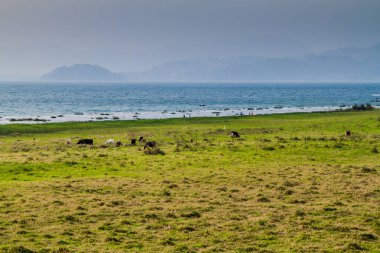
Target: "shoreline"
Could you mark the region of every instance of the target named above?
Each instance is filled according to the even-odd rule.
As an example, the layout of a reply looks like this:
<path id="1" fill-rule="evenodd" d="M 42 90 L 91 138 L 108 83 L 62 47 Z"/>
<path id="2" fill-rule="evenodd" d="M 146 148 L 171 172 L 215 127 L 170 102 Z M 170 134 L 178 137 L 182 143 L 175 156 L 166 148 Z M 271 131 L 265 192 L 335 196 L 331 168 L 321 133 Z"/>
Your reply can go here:
<path id="1" fill-rule="evenodd" d="M 146 111 L 130 112 L 116 112 L 88 113 L 88 114 L 79 112 L 74 114 L 62 114 L 38 116 L 31 115 L 19 116 L 4 116 L 0 117 L 0 125 L 19 124 L 37 124 L 75 122 L 91 122 L 114 121 L 130 121 L 156 119 L 191 118 L 214 118 L 221 117 L 244 116 L 250 116 L 276 114 L 308 113 L 317 112 L 333 112 L 333 111 L 349 109 L 350 106 L 322 106 L 318 107 L 288 107 L 266 108 L 252 108 L 232 109 L 226 108 L 223 110 L 200 110 L 194 111 L 190 110 L 164 111 L 154 111 L 150 112 Z"/>

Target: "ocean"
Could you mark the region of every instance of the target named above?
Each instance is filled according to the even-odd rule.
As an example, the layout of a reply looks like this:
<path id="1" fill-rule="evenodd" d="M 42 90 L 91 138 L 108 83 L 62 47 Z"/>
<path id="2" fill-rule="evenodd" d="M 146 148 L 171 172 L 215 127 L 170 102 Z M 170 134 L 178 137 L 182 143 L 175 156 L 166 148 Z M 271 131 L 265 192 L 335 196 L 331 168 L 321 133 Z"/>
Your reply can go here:
<path id="1" fill-rule="evenodd" d="M 215 117 L 237 115 L 252 115 L 277 113 L 327 111 L 347 108 L 355 104 L 361 104 L 370 103 L 374 106 L 380 106 L 380 102 L 374 102 L 375 96 L 380 94 L 380 83 L 53 83 L 1 82 L 0 87 L 0 124 L 17 123 L 35 123 L 81 121 L 124 120 L 132 120 L 152 118 L 197 117 L 211 116 Z"/>

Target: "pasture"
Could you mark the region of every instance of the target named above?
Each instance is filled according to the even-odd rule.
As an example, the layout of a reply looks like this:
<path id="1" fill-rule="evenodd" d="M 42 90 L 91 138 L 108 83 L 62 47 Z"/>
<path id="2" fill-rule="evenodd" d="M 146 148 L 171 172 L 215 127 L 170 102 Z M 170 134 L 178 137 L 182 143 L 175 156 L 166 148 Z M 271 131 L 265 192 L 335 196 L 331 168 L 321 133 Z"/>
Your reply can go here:
<path id="1" fill-rule="evenodd" d="M 360 112 L 339 112 L 233 117 L 99 122 L 0 126 L 0 252 L 360 252 L 380 252 L 380 110 Z M 141 136 L 157 143 L 161 154 L 145 152 L 142 142 L 130 147 L 130 139 Z M 124 143 L 121 147 L 101 147 L 109 138 Z M 79 138 L 94 138 L 94 145 L 75 145 Z M 240 138 L 231 138 L 228 133 L 234 129 L 240 134 Z M 351 137 L 345 137 L 345 130 L 351 130 Z M 69 137 L 75 144 L 65 145 Z"/>

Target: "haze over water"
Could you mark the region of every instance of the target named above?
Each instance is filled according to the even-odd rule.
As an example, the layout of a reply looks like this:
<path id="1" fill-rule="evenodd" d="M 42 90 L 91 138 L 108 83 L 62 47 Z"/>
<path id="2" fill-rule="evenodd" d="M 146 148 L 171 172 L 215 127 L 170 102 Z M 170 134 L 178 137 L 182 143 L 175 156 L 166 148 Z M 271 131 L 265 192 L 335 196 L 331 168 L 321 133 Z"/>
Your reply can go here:
<path id="1" fill-rule="evenodd" d="M 73 121 L 106 120 L 116 119 L 125 120 L 151 118 L 186 117 L 207 116 L 219 116 L 298 112 L 323 111 L 349 107 L 354 104 L 371 103 L 374 94 L 380 94 L 380 84 L 346 83 L 333 84 L 329 83 L 209 83 L 158 83 L 132 84 L 110 83 L 57 83 L 53 84 L 41 83 L 0 83 L 0 120 L 1 124 L 12 123 L 10 119 L 37 118 L 52 122 Z M 380 106 L 380 103 L 372 102 L 373 106 Z M 35 121 L 17 121 L 22 123 Z M 62 114 L 64 117 L 55 117 Z"/>

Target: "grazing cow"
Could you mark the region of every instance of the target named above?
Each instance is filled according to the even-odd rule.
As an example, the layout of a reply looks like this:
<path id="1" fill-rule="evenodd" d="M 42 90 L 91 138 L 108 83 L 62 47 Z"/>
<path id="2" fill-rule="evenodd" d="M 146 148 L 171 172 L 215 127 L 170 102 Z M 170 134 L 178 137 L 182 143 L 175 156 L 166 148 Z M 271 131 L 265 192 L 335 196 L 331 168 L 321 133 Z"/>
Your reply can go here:
<path id="1" fill-rule="evenodd" d="M 106 141 L 105 144 L 108 145 L 114 145 L 115 143 L 114 139 L 110 139 Z"/>
<path id="2" fill-rule="evenodd" d="M 143 136 L 140 136 L 139 141 L 140 143 L 145 141 Z"/>
<path id="3" fill-rule="evenodd" d="M 236 131 L 231 131 L 230 134 L 231 137 L 240 138 L 240 136 L 238 132 Z"/>
<path id="4" fill-rule="evenodd" d="M 122 144 L 122 142 L 121 141 L 117 141 L 116 146 L 116 147 L 120 147 Z"/>
<path id="5" fill-rule="evenodd" d="M 81 139 L 76 143 L 79 144 L 93 145 L 93 139 Z"/>
<path id="6" fill-rule="evenodd" d="M 138 140 L 134 139 L 131 139 L 131 145 L 134 145 L 132 146 L 136 145 L 136 141 Z"/>
<path id="7" fill-rule="evenodd" d="M 71 145 L 72 143 L 71 139 L 67 139 L 66 141 L 66 145 Z"/>
<path id="8" fill-rule="evenodd" d="M 156 141 L 149 141 L 145 143 L 144 148 L 144 149 L 148 148 L 152 148 L 156 147 Z"/>
<path id="9" fill-rule="evenodd" d="M 346 136 L 346 137 L 350 137 L 351 135 L 351 131 L 350 130 L 346 130 L 346 134 L 345 132 Z"/>

